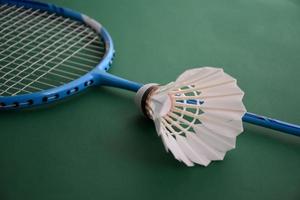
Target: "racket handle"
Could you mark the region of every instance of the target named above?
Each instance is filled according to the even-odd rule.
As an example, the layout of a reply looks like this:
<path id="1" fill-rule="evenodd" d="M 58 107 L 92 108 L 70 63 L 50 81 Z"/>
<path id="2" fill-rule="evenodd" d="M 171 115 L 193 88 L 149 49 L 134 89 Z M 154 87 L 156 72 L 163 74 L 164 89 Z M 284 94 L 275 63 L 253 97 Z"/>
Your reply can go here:
<path id="1" fill-rule="evenodd" d="M 293 124 L 287 123 L 279 120 L 268 118 L 264 116 L 262 116 L 247 112 L 243 117 L 243 121 L 246 122 L 256 125 L 272 129 L 280 131 L 286 133 L 298 136 L 300 136 L 300 126 Z"/>

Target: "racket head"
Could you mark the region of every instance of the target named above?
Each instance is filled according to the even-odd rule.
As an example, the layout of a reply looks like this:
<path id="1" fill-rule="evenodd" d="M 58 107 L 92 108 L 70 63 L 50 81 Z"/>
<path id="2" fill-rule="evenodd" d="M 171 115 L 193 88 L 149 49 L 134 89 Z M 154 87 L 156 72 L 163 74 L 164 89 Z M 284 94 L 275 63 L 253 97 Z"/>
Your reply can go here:
<path id="1" fill-rule="evenodd" d="M 106 71 L 111 67 L 115 51 L 114 50 L 113 42 L 109 34 L 103 26 L 93 19 L 85 15 L 67 8 L 60 7 L 53 4 L 30 1 L 6 0 L 0 0 L 0 15 L 3 10 L 9 13 L 8 8 L 12 10 L 18 9 L 23 11 L 27 10 L 29 14 L 34 12 L 38 15 L 42 13 L 47 13 L 47 15 L 54 15 L 55 17 L 59 17 L 63 19 L 69 19 L 77 23 L 79 23 L 94 31 L 94 33 L 98 35 L 99 39 L 102 43 L 102 55 L 98 63 L 91 67 L 90 71 L 84 73 L 79 77 L 68 82 L 64 82 L 60 85 L 53 85 L 56 87 L 51 87 L 40 91 L 28 92 L 20 91 L 22 92 L 12 92 L 12 94 L 5 94 L 7 95 L 0 94 L 0 110 L 5 110 L 26 108 L 54 102 L 67 97 L 78 93 L 93 85 L 101 84 L 100 76 L 97 75 Z M 0 89 L 2 88 L 1 84 L 7 80 L 0 76 L 0 80 L 3 79 L 0 83 Z M 8 86 L 3 85 L 8 89 L 14 84 L 13 82 Z M 0 62 L 2 57 L 4 55 L 0 55 Z M 19 74 L 20 78 L 23 80 L 21 76 L 23 74 Z M 2 62 L 0 68 L 4 65 Z M 34 82 L 38 81 L 33 79 Z M 0 23 L 4 23 L 5 21 Z"/>

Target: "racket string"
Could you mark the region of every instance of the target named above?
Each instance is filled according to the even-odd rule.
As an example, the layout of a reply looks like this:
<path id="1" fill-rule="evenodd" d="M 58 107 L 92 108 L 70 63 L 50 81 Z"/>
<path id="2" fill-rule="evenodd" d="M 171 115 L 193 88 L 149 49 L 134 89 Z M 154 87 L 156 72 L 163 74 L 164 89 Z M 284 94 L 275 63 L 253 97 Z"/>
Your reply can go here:
<path id="1" fill-rule="evenodd" d="M 66 61 L 69 62 L 73 64 L 78 65 L 89 68 L 87 69 L 83 69 L 79 67 L 75 67 L 69 66 L 69 67 L 77 70 L 86 72 L 92 69 L 90 68 L 96 64 L 95 61 L 98 61 L 99 57 L 100 56 L 93 56 L 93 55 L 82 52 L 79 52 L 78 54 L 79 56 L 76 55 L 72 56 L 82 62 L 75 62 L 71 60 Z M 5 57 L 8 58 L 14 58 L 14 55 L 20 56 L 20 55 L 25 56 L 29 58 L 32 56 L 23 54 L 27 52 L 26 51 L 25 49 L 24 52 L 15 52 L 14 50 L 10 52 L 7 53 L 12 53 L 13 55 L 9 55 Z M 56 57 L 56 59 L 62 59 L 60 56 L 48 55 L 45 53 L 40 53 L 42 55 L 46 55 L 51 58 Z M 36 51 L 32 51 L 32 53 L 39 53 L 39 51 L 37 50 L 42 50 L 43 48 L 38 47 L 35 49 L 37 49 Z M 103 52 L 99 51 L 97 51 L 97 54 L 103 55 Z M 0 55 L 4 56 L 6 55 L 0 52 Z M 46 51 L 50 52 L 51 50 L 48 49 L 44 51 Z M 77 47 L 71 47 L 70 49 L 74 48 L 77 49 Z M 18 60 L 25 60 L 20 58 L 19 58 Z M 5 59 L 2 60 L 5 62 Z M 64 55 L 68 55 L 67 53 Z M 57 49 L 56 51 L 53 52 L 57 52 Z M 34 47 L 33 45 L 32 47 Z M 20 51 L 22 51 L 21 49 Z M 8 62 L 7 60 L 6 62 Z"/>
<path id="2" fill-rule="evenodd" d="M 68 33 L 69 31 L 74 29 L 78 27 L 80 27 L 81 28 L 77 31 L 80 32 L 87 28 L 86 27 L 82 25 L 68 19 L 63 19 L 62 17 L 58 17 L 51 20 L 48 20 L 55 14 L 53 14 L 41 20 L 37 19 L 28 21 L 25 23 L 20 24 L 20 25 L 15 23 L 13 24 L 9 24 L 9 26 L 3 26 L 2 24 L 2 29 L 0 33 L 2 39 L 6 39 L 7 42 L 11 40 L 7 40 L 7 37 L 12 36 L 18 36 L 22 34 L 27 34 L 32 33 L 32 36 L 34 33 L 41 34 L 37 32 L 41 30 L 45 31 L 43 30 L 44 26 L 48 26 L 46 27 L 51 29 L 47 33 L 51 34 L 55 33 L 56 29 L 52 30 L 54 28 L 53 27 L 58 29 L 65 28 L 67 24 L 69 29 L 69 30 L 65 31 L 62 32 L 61 35 Z M 34 30 L 34 27 L 40 26 L 38 25 L 43 25 L 38 28 Z M 57 22 L 56 24 L 52 25 L 52 23 L 54 23 Z M 2 35 L 1 34 L 5 33 L 6 34 Z M 36 20 L 37 22 L 34 21 Z M 20 30 L 22 31 L 17 31 Z M 16 34 L 11 34 L 14 33 Z"/>
<path id="3" fill-rule="evenodd" d="M 31 36 L 33 36 L 33 32 L 30 36 L 28 33 L 28 30 L 22 28 L 25 26 L 25 25 L 29 23 L 29 24 L 33 22 L 32 21 L 28 21 L 22 24 L 17 23 L 13 23 L 8 26 L 4 28 L 0 31 L 1 39 L 4 40 L 5 38 L 5 44 L 18 38 L 19 37 L 21 38 L 22 35 L 26 35 L 26 38 L 22 40 L 22 41 Z M 33 25 L 31 27 L 29 30 L 32 28 L 36 27 L 42 24 L 37 30 L 36 28 L 35 32 L 37 32 L 43 29 L 47 24 L 43 24 L 42 23 L 47 19 L 44 19 L 39 21 Z M 21 29 L 23 29 L 22 31 L 18 31 Z M 55 21 L 51 22 L 54 23 Z M 11 36 L 13 37 L 10 37 Z"/>
<path id="4" fill-rule="evenodd" d="M 57 84 L 55 85 L 50 83 L 37 80 L 36 81 L 36 82 L 42 85 L 47 86 L 45 87 L 44 88 L 45 89 L 48 87 L 56 87 L 63 84 L 66 84 L 62 82 L 57 82 Z M 36 80 L 32 78 L 30 78 L 32 77 L 27 77 L 27 80 L 32 81 Z M 52 81 L 52 80 L 45 78 L 43 78 L 47 81 Z M 19 78 L 20 78 L 24 77 L 21 75 L 16 76 Z M 39 75 L 33 74 L 31 75 L 34 77 Z M 5 71 L 0 71 L 0 73 L 2 73 Z M 44 89 L 42 88 L 40 88 L 40 89 Z M 12 69 L 11 67 L 10 69 Z"/>
<path id="5" fill-rule="evenodd" d="M 42 34 L 39 34 L 36 38 L 34 34 L 35 32 L 42 31 L 43 31 L 44 26 L 42 26 L 40 27 L 34 31 L 34 33 L 28 34 L 25 30 L 24 34 L 25 32 L 26 36 L 24 37 L 19 37 L 22 39 L 18 40 L 18 36 L 20 35 L 16 34 L 14 37 L 7 40 L 3 43 L 2 43 L 0 47 L 1 47 L 10 41 L 14 41 L 15 43 L 4 50 L 7 50 L 15 46 L 16 46 L 26 39 L 29 38 L 31 38 L 30 42 L 25 44 L 23 47 L 25 47 L 29 45 L 35 41 L 41 38 L 41 39 L 46 36 L 49 31 L 54 29 L 58 27 L 55 27 L 49 29 L 49 30 Z M 9 34 L 14 35 L 12 32 Z M 5 38 L 3 35 L 1 38 Z M 47 42 L 45 41 L 41 42 L 43 43 Z M 55 22 L 54 20 L 53 23 Z M 57 24 L 56 26 L 58 26 Z M 32 39 L 33 38 L 35 39 Z M 16 41 L 18 42 L 15 42 Z"/>
<path id="6" fill-rule="evenodd" d="M 11 16 L 11 13 L 7 15 L 5 15 L 0 19 L 2 23 L 3 20 L 5 22 L 1 25 L 3 26 L 7 24 L 9 25 L 5 28 L 8 28 L 14 26 L 17 24 L 21 24 L 25 22 L 25 23 L 29 23 L 30 21 L 26 20 L 29 18 L 35 15 L 34 14 L 34 13 L 38 13 L 38 10 L 36 10 L 33 12 L 31 13 L 30 11 L 32 10 L 26 10 L 14 16 Z M 44 15 L 48 14 L 45 12 L 41 14 Z M 26 13 L 29 13 L 29 15 L 26 15 Z M 20 18 L 20 20 L 16 19 L 19 18 Z M 8 18 L 8 20 L 5 19 Z M 6 29 L 2 30 L 3 31 Z"/>
<path id="7" fill-rule="evenodd" d="M 75 67 L 70 65 L 64 64 L 64 66 L 77 70 L 81 71 L 86 73 L 87 71 L 91 70 L 90 66 L 87 70 L 83 70 L 82 68 Z M 61 60 L 64 59 L 58 56 L 51 56 L 51 53 L 50 55 L 46 54 L 44 54 L 42 53 L 41 55 L 47 56 L 51 58 L 54 58 L 58 60 Z M 27 60 L 27 58 L 23 59 L 19 58 L 18 61 L 23 61 L 27 63 L 34 63 L 32 62 Z M 51 62 L 49 63 L 51 64 L 57 64 L 57 62 L 53 62 L 55 61 Z M 14 62 L 8 61 L 5 62 L 12 63 L 16 63 L 13 61 Z M 17 55 L 23 55 L 22 53 L 17 53 Z M 31 57 L 28 55 L 24 55 L 26 56 L 29 58 Z M 87 61 L 92 62 L 92 60 L 84 60 Z M 82 64 L 78 62 L 77 62 L 76 64 Z M 79 74 L 75 74 L 79 76 L 81 75 Z M 13 59 L 14 57 L 12 56 L 11 58 Z M 19 65 L 19 63 L 17 63 L 15 64 Z M 71 54 L 67 54 L 65 55 L 69 55 Z M 73 56 L 76 58 L 78 57 Z M 81 59 L 80 57 L 77 58 Z M 33 60 L 32 57 L 31 59 Z M 94 62 L 93 64 L 95 64 Z M 87 64 L 86 66 L 88 66 Z"/>
<path id="8" fill-rule="evenodd" d="M 78 59 L 86 60 L 85 61 L 89 62 L 94 61 L 91 63 L 94 63 L 95 59 L 99 59 L 99 56 L 94 56 L 96 55 L 91 54 L 93 50 L 90 51 L 89 49 L 84 49 L 90 52 L 88 53 L 83 51 L 79 53 L 81 55 L 76 57 L 78 57 Z M 2 48 L 1 47 L 0 45 L 0 49 L 9 53 L 20 54 L 22 54 L 14 51 L 17 49 L 19 49 L 19 47 L 14 47 L 17 48 L 9 52 L 9 48 L 8 51 L 6 47 Z M 28 45 L 29 48 L 33 48 L 37 46 L 35 45 L 41 44 L 38 42 L 33 42 L 36 44 Z M 42 44 L 36 48 L 37 50 L 42 49 L 46 46 L 48 45 L 46 44 Z M 104 54 L 102 53 L 104 52 L 98 51 L 102 49 L 101 47 L 97 49 L 99 50 L 97 51 L 96 52 L 95 49 L 93 53 L 102 54 L 100 53 Z M 25 51 L 25 49 L 20 49 L 20 51 Z M 34 53 L 39 52 L 37 51 L 31 51 Z M 8 45 L 7 43 L 7 47 L 10 47 L 9 43 Z M 64 39 L 62 39 L 62 42 L 64 42 Z M 76 47 L 72 47 L 76 49 L 78 48 Z M 86 42 L 90 41 L 91 40 L 87 40 Z M 2 53 L 0 50 L 0 54 Z M 12 46 L 11 48 L 13 48 Z"/>
<path id="9" fill-rule="evenodd" d="M 89 65 L 87 65 L 85 66 L 89 68 L 85 70 L 84 70 L 78 67 L 75 67 L 71 65 L 69 65 L 63 64 L 65 65 L 61 65 L 67 67 L 84 72 L 86 73 L 87 72 L 91 70 L 91 66 Z M 82 62 L 80 63 L 76 63 L 72 61 L 68 60 L 67 61 L 68 62 L 72 62 L 70 63 L 81 65 L 82 67 L 83 63 Z M 31 64 L 34 62 L 27 61 L 29 60 L 21 59 L 17 59 L 20 61 L 26 61 L 26 62 Z M 17 67 L 19 64 L 19 63 L 8 61 L 5 62 L 9 63 L 16 64 Z M 77 77 L 82 75 L 80 74 L 70 73 L 68 74 L 75 75 Z M 59 71 L 60 71 L 64 73 L 68 73 L 68 71 L 60 70 L 56 70 Z M 55 61 L 51 62 L 49 63 L 51 64 L 58 64 L 58 62 L 53 62 Z M 57 57 L 55 58 L 61 60 L 64 58 L 60 58 L 59 56 Z M 15 70 L 19 72 L 20 70 L 15 69 Z M 20 53 L 16 54 L 18 55 L 22 54 Z M 91 62 L 93 61 L 91 60 L 87 60 Z M 53 58 L 53 56 L 50 56 L 49 54 L 49 56 Z M 14 68 L 9 68 L 13 70 Z M 45 55 L 47 54 L 43 54 L 41 55 Z M 52 73 L 56 75 L 58 74 Z M 40 70 L 43 71 L 44 73 L 44 70 Z M 30 58 L 30 56 L 27 57 Z M 79 56 L 78 58 L 80 58 Z M 93 64 L 95 64 L 94 62 Z M 59 74 L 58 76 L 60 76 Z M 65 78 L 64 76 L 63 78 Z M 71 80 L 70 78 L 69 80 Z M 13 60 L 13 57 L 12 58 Z"/>
<path id="10" fill-rule="evenodd" d="M 5 23 L 2 24 L 4 25 L 10 22 L 20 16 L 24 14 L 25 13 L 30 13 L 31 9 L 25 10 L 24 11 L 23 7 L 15 8 L 17 7 L 11 7 L 3 11 L 1 11 L 1 16 L 0 21 L 5 21 Z M 8 20 L 6 21 L 6 19 L 10 19 Z M 23 12 L 18 12 L 21 11 Z M 11 11 L 12 10 L 14 11 Z M 18 15 L 15 15 L 16 14 Z"/>
<path id="11" fill-rule="evenodd" d="M 85 25 L 73 20 L 38 10 L 26 9 L 19 7 L 3 5 L 0 8 L 0 26 L 1 24 L 0 36 L 0 96 L 5 95 L 13 96 L 19 94 L 36 92 L 55 87 L 65 84 L 80 77 L 90 71 L 103 57 L 105 50 L 104 44 L 99 38 L 98 34 Z"/>
<path id="12" fill-rule="evenodd" d="M 56 70 L 58 72 L 62 72 L 62 74 L 57 73 L 53 72 L 49 73 L 51 74 L 62 77 L 63 78 L 68 80 L 66 81 L 70 81 L 74 79 L 75 78 L 80 76 L 80 74 L 76 74 L 71 72 L 65 71 L 58 69 L 53 69 Z M 35 69 L 34 67 L 30 67 L 29 69 L 29 67 L 22 70 L 23 69 L 17 69 L 9 67 L 9 68 L 7 66 L 7 69 L 11 69 L 12 70 L 20 73 L 14 76 L 18 77 L 22 77 L 18 75 L 22 73 L 26 74 L 27 72 L 25 71 L 29 70 L 33 70 Z M 50 66 L 45 66 L 45 67 L 46 69 L 38 69 L 40 70 L 37 72 L 45 72 L 47 71 L 45 70 L 51 68 Z M 61 75 L 65 73 L 75 77 L 72 78 L 67 76 L 65 76 Z M 22 61 L 26 61 L 26 63 L 33 64 L 35 63 L 33 62 L 28 61 L 24 60 L 20 60 Z M 7 73 L 3 75 L 7 76 L 5 75 L 9 76 L 12 75 L 8 72 Z M 14 64 L 16 64 L 16 66 L 19 66 L 15 63 L 11 63 Z M 35 72 L 34 74 L 36 74 Z"/>
<path id="13" fill-rule="evenodd" d="M 49 46 L 47 45 L 47 48 L 49 48 L 59 42 L 61 39 L 54 41 L 54 43 L 51 39 L 56 35 L 51 35 L 53 36 L 49 37 L 45 40 L 37 45 L 33 45 L 35 46 L 33 48 L 25 49 L 23 49 L 27 52 L 23 54 L 22 55 L 15 58 L 14 61 L 19 59 L 26 55 L 29 55 L 29 53 L 36 49 L 43 44 L 47 44 L 48 43 L 46 42 L 53 43 Z M 22 48 L 18 48 L 17 51 L 12 51 L 11 53 L 7 54 L 5 52 L 6 56 L 0 59 L 0 62 L 9 56 L 10 56 L 22 50 Z M 36 57 L 37 57 L 46 50 L 44 47 L 42 51 L 39 51 L 39 53 L 34 55 L 35 56 L 30 56 L 31 60 L 32 59 Z M 29 47 L 29 46 L 32 42 L 32 41 L 21 47 L 25 47 Z M 13 47 L 13 45 L 12 44 L 9 48 L 5 49 L 6 51 Z M 0 69 L 4 68 L 6 65 L 2 66 L 4 67 L 0 67 Z M 41 37 L 42 37 L 42 35 L 38 36 Z M 34 39 L 36 40 L 38 37 Z M 75 38 L 70 38 L 73 39 Z M 62 44 L 64 44 L 63 42 Z M 1 51 L 0 53 L 2 53 Z M 24 64 L 23 62 L 22 64 Z M 56 48 L 57 50 L 57 47 Z"/>
<path id="14" fill-rule="evenodd" d="M 81 50 L 79 48 L 78 50 L 72 53 L 72 55 L 70 55 L 70 56 L 66 58 L 62 61 L 58 64 L 61 64 L 62 63 L 70 57 L 75 54 L 79 51 Z M 56 66 L 59 66 L 57 65 L 51 68 L 45 73 L 41 75 L 38 79 L 41 77 L 42 77 L 52 70 L 55 69 Z M 26 86 L 21 89 L 21 91 L 34 83 L 36 81 L 33 81 Z M 19 93 L 19 91 L 13 94 L 14 95 L 15 95 Z M 90 42 L 94 40 L 96 39 L 91 40 Z M 87 45 L 90 43 L 85 44 Z"/>
<path id="15" fill-rule="evenodd" d="M 86 53 L 88 56 L 92 56 L 91 53 L 96 53 L 96 55 L 99 51 L 99 49 L 103 51 L 105 50 L 105 48 L 100 46 L 105 45 L 100 41 L 98 41 L 90 45 L 84 50 L 88 52 Z M 39 38 L 35 41 L 33 41 L 29 39 L 26 38 L 21 41 L 18 42 L 19 45 L 23 45 L 28 44 L 28 47 L 36 46 L 34 45 L 41 43 L 37 40 L 41 39 L 42 42 L 43 40 L 43 38 Z M 0 47 L 2 51 L 7 50 L 8 46 L 9 48 L 9 49 L 14 47 L 16 48 L 20 48 L 13 42 L 15 41 L 5 41 L 5 43 L 2 43 L 0 46 Z M 57 34 L 59 35 L 54 35 L 56 36 L 52 39 L 54 40 L 62 37 L 63 36 L 65 35 L 61 34 Z M 62 40 L 66 40 L 68 39 L 73 37 L 67 37 Z M 29 45 L 27 41 L 31 41 L 31 43 Z M 88 42 L 91 38 L 86 40 L 85 41 Z M 53 35 L 55 33 L 54 31 Z M 50 33 L 49 35 L 51 35 Z M 1 38 L 1 34 L 0 36 Z M 84 42 L 84 40 L 82 41 Z M 32 42 L 32 46 L 31 44 Z M 97 58 L 99 58 L 98 56 Z"/>
<path id="16" fill-rule="evenodd" d="M 7 5 L 7 4 L 4 4 L 0 6 L 0 11 L 4 10 L 2 9 L 8 6 Z"/>
<path id="17" fill-rule="evenodd" d="M 38 91 L 42 91 L 44 89 L 40 88 L 39 88 L 35 86 L 28 86 L 28 88 L 23 90 L 23 91 L 27 92 L 31 92 L 28 90 L 27 89 Z M 27 86 L 27 83 L 26 82 L 24 83 L 21 82 L 17 84 L 22 87 L 24 86 Z M 4 86 L 4 88 L 1 88 L 1 91 L 6 93 L 8 92 L 4 90 L 10 86 Z M 17 87 L 12 86 L 11 88 L 17 90 L 18 92 L 19 88 Z M 14 82 L 13 80 L 9 81 L 13 83 Z M 8 93 L 11 95 L 13 95 L 13 93 Z"/>
<path id="18" fill-rule="evenodd" d="M 50 61 L 51 61 L 51 59 L 49 60 L 45 63 L 42 64 L 42 65 L 35 69 L 27 75 L 26 74 L 25 78 L 31 74 L 32 73 L 36 71 L 44 66 Z M 6 89 L 3 91 L 6 91 L 24 79 L 24 77 L 22 78 L 13 84 L 11 85 Z M 53 66 L 53 67 L 47 70 L 40 76 L 38 77 L 41 77 L 47 73 L 53 70 L 54 68 L 55 70 L 55 66 Z M 13 78 L 10 78 L 6 80 L 3 84 L 7 83 L 9 79 L 10 80 Z M 82 40 L 82 38 L 80 39 L 76 42 L 73 44 L 72 45 L 76 44 L 77 43 L 81 40 Z M 61 54 L 65 52 L 66 50 L 66 49 L 59 53 Z M 25 87 L 23 87 L 19 90 L 22 91 L 23 91 L 24 88 L 27 88 Z M 63 45 L 59 45 L 59 46 L 55 48 L 58 49 L 58 47 L 62 46 Z M 42 56 L 41 59 L 44 59 L 45 56 Z M 71 55 L 76 54 L 75 53 L 75 52 L 79 51 L 78 50 L 76 51 Z M 31 82 L 28 86 L 32 84 L 33 83 L 35 82 Z M 65 60 L 71 56 L 72 55 L 69 56 L 65 59 Z M 64 60 L 59 63 L 60 65 Z M 19 92 L 12 94 L 14 95 L 18 93 Z M 39 55 L 40 54 L 36 54 L 35 56 Z M 33 62 L 36 63 L 37 63 L 37 61 Z M 19 73 L 21 72 L 17 73 L 17 74 L 21 74 Z M 56 43 L 51 44 L 53 45 Z M 31 63 L 30 67 L 32 65 Z M 28 68 L 27 66 L 26 70 Z M 91 34 L 90 32 L 89 35 Z M 82 33 L 84 33 L 83 31 Z M 23 69 L 22 71 L 24 71 Z"/>
<path id="19" fill-rule="evenodd" d="M 16 27 L 12 27 L 12 32 L 5 33 L 7 34 L 0 37 L 5 39 L 7 35 L 10 35 L 16 36 L 8 40 L 6 38 L 6 41 L 3 45 L 9 42 L 14 39 L 16 39 L 15 37 L 19 36 L 23 33 L 27 34 L 26 38 L 22 37 L 21 39 L 22 40 L 17 43 L 18 44 L 31 38 L 35 37 L 34 33 L 35 35 L 40 35 L 39 31 L 44 31 L 44 26 L 47 26 L 47 28 L 51 28 L 46 32 L 50 35 L 51 35 L 50 31 L 56 31 L 56 29 L 60 29 L 62 28 L 66 29 L 66 25 L 68 25 L 67 27 L 72 29 L 75 28 L 71 26 L 76 25 L 77 25 L 76 29 L 78 26 L 82 29 L 78 31 L 83 31 L 86 27 L 79 23 L 71 20 L 67 18 L 57 17 L 52 20 L 49 21 L 49 23 L 44 21 L 47 20 L 52 17 L 56 15 L 53 14 L 49 15 L 45 18 L 43 20 L 39 20 L 39 17 L 43 16 L 48 13 L 43 12 L 41 15 L 37 15 L 37 17 L 31 20 L 29 20 L 25 23 L 22 23 L 19 27 L 18 23 L 17 26 Z M 40 27 L 32 32 L 30 31 L 36 26 L 40 25 L 43 24 Z M 24 30 L 20 32 L 16 31 L 22 28 L 24 28 Z M 51 24 L 57 22 L 54 26 L 50 26 Z M 12 34 L 13 32 L 17 32 L 17 34 Z M 38 19 L 38 22 L 33 21 Z M 61 23 L 59 23 L 59 20 L 62 20 Z M 30 26 L 26 28 L 26 25 Z M 7 29 L 4 28 L 2 31 Z M 64 24 L 66 23 L 71 23 L 69 24 Z M 10 27 L 13 25 L 17 24 L 12 24 Z M 28 34 L 28 33 L 32 33 L 32 34 Z M 1 31 L 0 34 L 1 36 Z M 62 35 L 57 35 L 60 36 Z"/>
<path id="20" fill-rule="evenodd" d="M 74 70 L 78 70 L 78 71 L 86 73 L 87 72 L 91 70 L 93 68 L 89 65 L 84 65 L 80 63 L 76 63 L 72 61 L 68 60 L 63 64 L 61 66 L 69 68 Z M 14 61 L 4 60 L 3 61 L 4 63 L 9 64 L 15 64 L 16 66 L 20 65 L 18 63 Z M 72 64 L 80 64 L 80 65 L 88 68 L 89 69 L 84 69 L 77 67 L 76 67 L 72 65 L 68 65 L 68 61 L 69 62 Z M 25 62 L 31 64 L 35 63 L 30 61 L 29 61 L 25 59 L 17 59 L 20 61 Z M 63 60 L 63 58 L 51 56 L 50 55 L 47 57 L 54 58 L 57 60 Z M 53 62 L 49 62 L 49 64 L 56 64 L 59 62 L 51 61 Z M 5 68 L 10 68 L 6 66 Z M 14 57 L 10 57 L 8 58 L 12 58 Z M 30 56 L 27 57 L 30 58 Z M 15 70 L 18 71 L 18 69 Z M 44 55 L 46 54 L 41 54 Z M 29 68 L 32 69 L 34 68 Z M 2 70 L 1 68 L 0 71 Z M 82 74 L 77 74 L 80 75 Z M 1 57 L 1 53 L 0 55 Z M 13 69 L 12 67 L 11 69 Z"/>

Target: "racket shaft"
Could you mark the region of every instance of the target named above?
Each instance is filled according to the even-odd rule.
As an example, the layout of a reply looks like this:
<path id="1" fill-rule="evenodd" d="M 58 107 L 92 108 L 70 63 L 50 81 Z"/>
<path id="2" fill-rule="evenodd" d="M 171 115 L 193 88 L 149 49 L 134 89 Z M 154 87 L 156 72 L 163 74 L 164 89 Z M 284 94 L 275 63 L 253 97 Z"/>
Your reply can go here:
<path id="1" fill-rule="evenodd" d="M 251 113 L 247 112 L 243 117 L 243 121 L 246 122 L 256 125 L 268 128 L 290 134 L 298 136 L 300 136 L 300 126 L 284 122 L 283 122 L 279 120 L 269 118 Z"/>
<path id="2" fill-rule="evenodd" d="M 114 75 L 108 73 L 102 70 L 98 70 L 98 72 L 93 75 L 96 77 L 96 80 L 99 80 L 99 84 L 101 85 L 108 86 L 125 89 L 128 90 L 135 92 L 137 92 L 139 88 L 141 88 L 143 84 L 131 81 Z"/>
<path id="3" fill-rule="evenodd" d="M 268 128 L 286 133 L 298 136 L 300 136 L 300 126 L 277 120 L 247 112 L 243 117 L 242 120 L 249 123 L 267 128 Z M 137 92 L 139 88 L 141 88 L 143 84 L 138 83 L 124 79 L 108 73 L 104 71 L 98 72 L 96 76 L 100 76 L 99 80 L 101 80 L 100 84 L 103 85 L 115 87 Z"/>

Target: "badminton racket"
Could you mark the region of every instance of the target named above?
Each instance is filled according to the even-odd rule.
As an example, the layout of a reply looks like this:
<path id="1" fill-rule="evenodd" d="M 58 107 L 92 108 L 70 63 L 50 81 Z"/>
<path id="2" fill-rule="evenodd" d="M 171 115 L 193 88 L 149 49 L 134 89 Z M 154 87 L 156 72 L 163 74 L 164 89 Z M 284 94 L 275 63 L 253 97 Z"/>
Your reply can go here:
<path id="1" fill-rule="evenodd" d="M 142 84 L 127 80 L 108 73 L 114 57 L 114 48 L 112 39 L 106 29 L 96 21 L 85 15 L 66 8 L 62 8 L 52 4 L 29 1 L 7 0 L 0 0 L 0 110 L 5 110 L 27 108 L 58 101 L 78 93 L 92 86 L 99 85 L 110 86 L 124 89 L 136 92 L 144 85 Z M 247 112 L 241 120 L 253 124 L 295 135 L 300 136 L 300 127 L 296 125 L 284 122 Z"/>

